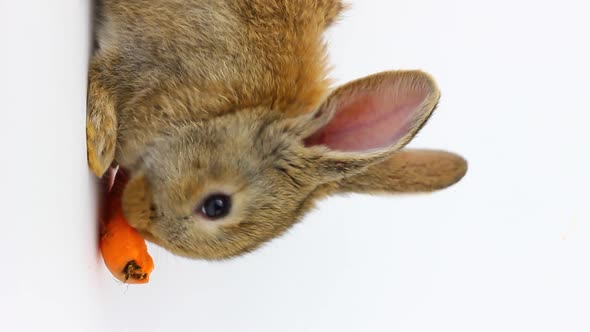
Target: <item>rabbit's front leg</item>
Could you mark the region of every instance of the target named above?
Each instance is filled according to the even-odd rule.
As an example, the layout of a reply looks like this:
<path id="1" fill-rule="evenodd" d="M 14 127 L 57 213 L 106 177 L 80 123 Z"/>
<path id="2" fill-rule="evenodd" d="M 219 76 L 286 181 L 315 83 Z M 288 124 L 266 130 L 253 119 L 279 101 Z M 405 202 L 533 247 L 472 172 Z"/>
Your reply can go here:
<path id="1" fill-rule="evenodd" d="M 117 137 L 117 119 L 114 96 L 105 87 L 101 79 L 100 68 L 103 68 L 100 60 L 94 60 L 91 62 L 89 73 L 88 101 L 87 108 L 86 128 L 87 142 L 87 156 L 89 165 L 94 174 L 100 177 L 104 174 L 114 160 Z"/>

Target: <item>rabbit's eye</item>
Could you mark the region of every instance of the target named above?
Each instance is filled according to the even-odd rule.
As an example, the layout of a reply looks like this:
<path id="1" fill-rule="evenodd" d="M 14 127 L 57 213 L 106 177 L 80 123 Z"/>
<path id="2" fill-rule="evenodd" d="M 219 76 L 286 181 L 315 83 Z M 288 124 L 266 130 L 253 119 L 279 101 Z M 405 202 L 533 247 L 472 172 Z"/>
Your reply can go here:
<path id="1" fill-rule="evenodd" d="M 223 194 L 215 194 L 206 198 L 198 211 L 205 216 L 210 219 L 218 219 L 226 216 L 230 212 L 231 206 L 231 197 L 227 195 Z"/>

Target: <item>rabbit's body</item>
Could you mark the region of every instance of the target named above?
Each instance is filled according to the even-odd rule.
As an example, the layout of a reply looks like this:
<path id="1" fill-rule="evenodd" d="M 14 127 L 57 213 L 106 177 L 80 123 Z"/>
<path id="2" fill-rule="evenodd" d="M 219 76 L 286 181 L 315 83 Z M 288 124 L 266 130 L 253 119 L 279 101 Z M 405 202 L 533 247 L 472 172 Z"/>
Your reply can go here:
<path id="1" fill-rule="evenodd" d="M 310 209 L 316 199 L 335 192 L 411 192 L 436 190 L 455 183 L 465 174 L 466 162 L 454 154 L 432 151 L 398 151 L 413 137 L 430 116 L 439 98 L 437 87 L 429 76 L 421 72 L 386 72 L 353 82 L 329 93 L 326 54 L 321 34 L 337 17 L 344 6 L 337 0 L 128 0 L 102 0 L 98 6 L 97 49 L 90 66 L 87 126 L 89 167 L 100 177 L 114 161 L 130 174 L 123 196 L 123 207 L 128 221 L 147 238 L 180 255 L 205 258 L 225 258 L 249 251 L 286 230 Z"/>
<path id="2" fill-rule="evenodd" d="M 264 106 L 292 114 L 310 111 L 319 104 L 328 90 L 325 49 L 322 39 L 322 31 L 336 16 L 342 8 L 340 1 L 294 0 L 255 1 L 229 0 L 214 1 L 136 0 L 125 1 L 103 0 L 98 31 L 99 50 L 92 63 L 92 72 L 98 84 L 107 86 L 116 99 L 119 122 L 125 124 L 119 128 L 117 160 L 122 163 L 135 159 L 137 153 L 130 153 L 127 146 L 140 148 L 153 139 L 154 132 L 167 128 L 170 122 L 205 118 L 254 106 Z M 153 108 L 154 103 L 167 104 L 172 107 Z"/>

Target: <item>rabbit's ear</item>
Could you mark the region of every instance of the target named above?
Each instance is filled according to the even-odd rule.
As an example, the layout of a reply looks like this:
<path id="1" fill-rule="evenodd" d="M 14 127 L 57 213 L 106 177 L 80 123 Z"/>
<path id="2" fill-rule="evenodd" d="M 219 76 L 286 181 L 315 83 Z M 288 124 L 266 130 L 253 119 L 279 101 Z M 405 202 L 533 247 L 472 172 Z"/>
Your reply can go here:
<path id="1" fill-rule="evenodd" d="M 425 73 L 418 71 L 400 71 L 398 72 L 385 72 L 369 76 L 349 83 L 335 90 L 319 108 L 316 112 L 308 115 L 307 125 L 303 132 L 307 149 L 314 152 L 320 182 L 331 181 L 362 171 L 371 164 L 382 161 L 407 144 L 425 123 L 435 108 L 439 98 L 439 92 L 434 81 Z"/>
<path id="2" fill-rule="evenodd" d="M 428 192 L 443 189 L 454 184 L 463 178 L 467 171 L 467 162 L 460 156 L 449 152 L 433 150 L 421 150 L 403 149 L 385 160 L 371 166 L 359 174 L 344 178 L 330 185 L 330 191 L 335 192 L 382 193 L 409 193 Z"/>

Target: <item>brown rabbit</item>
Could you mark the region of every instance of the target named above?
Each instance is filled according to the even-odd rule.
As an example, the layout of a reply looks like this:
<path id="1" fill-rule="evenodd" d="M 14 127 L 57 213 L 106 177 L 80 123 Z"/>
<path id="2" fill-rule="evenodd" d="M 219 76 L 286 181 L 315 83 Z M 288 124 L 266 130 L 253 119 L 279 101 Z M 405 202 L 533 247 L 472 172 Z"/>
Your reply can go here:
<path id="1" fill-rule="evenodd" d="M 130 223 L 148 239 L 179 255 L 210 259 L 226 258 L 253 250 L 265 242 L 281 234 L 311 209 L 315 201 L 330 194 L 344 192 L 390 193 L 434 191 L 456 183 L 466 173 L 466 162 L 460 156 L 440 151 L 401 150 L 425 123 L 437 105 L 439 92 L 431 76 L 419 71 L 382 72 L 347 84 L 330 92 L 323 32 L 345 7 L 340 0 L 102 0 L 98 5 L 98 48 L 90 62 L 87 131 L 89 165 L 96 176 L 102 176 L 111 165 L 119 164 L 129 177 L 122 198 L 124 212 Z"/>

